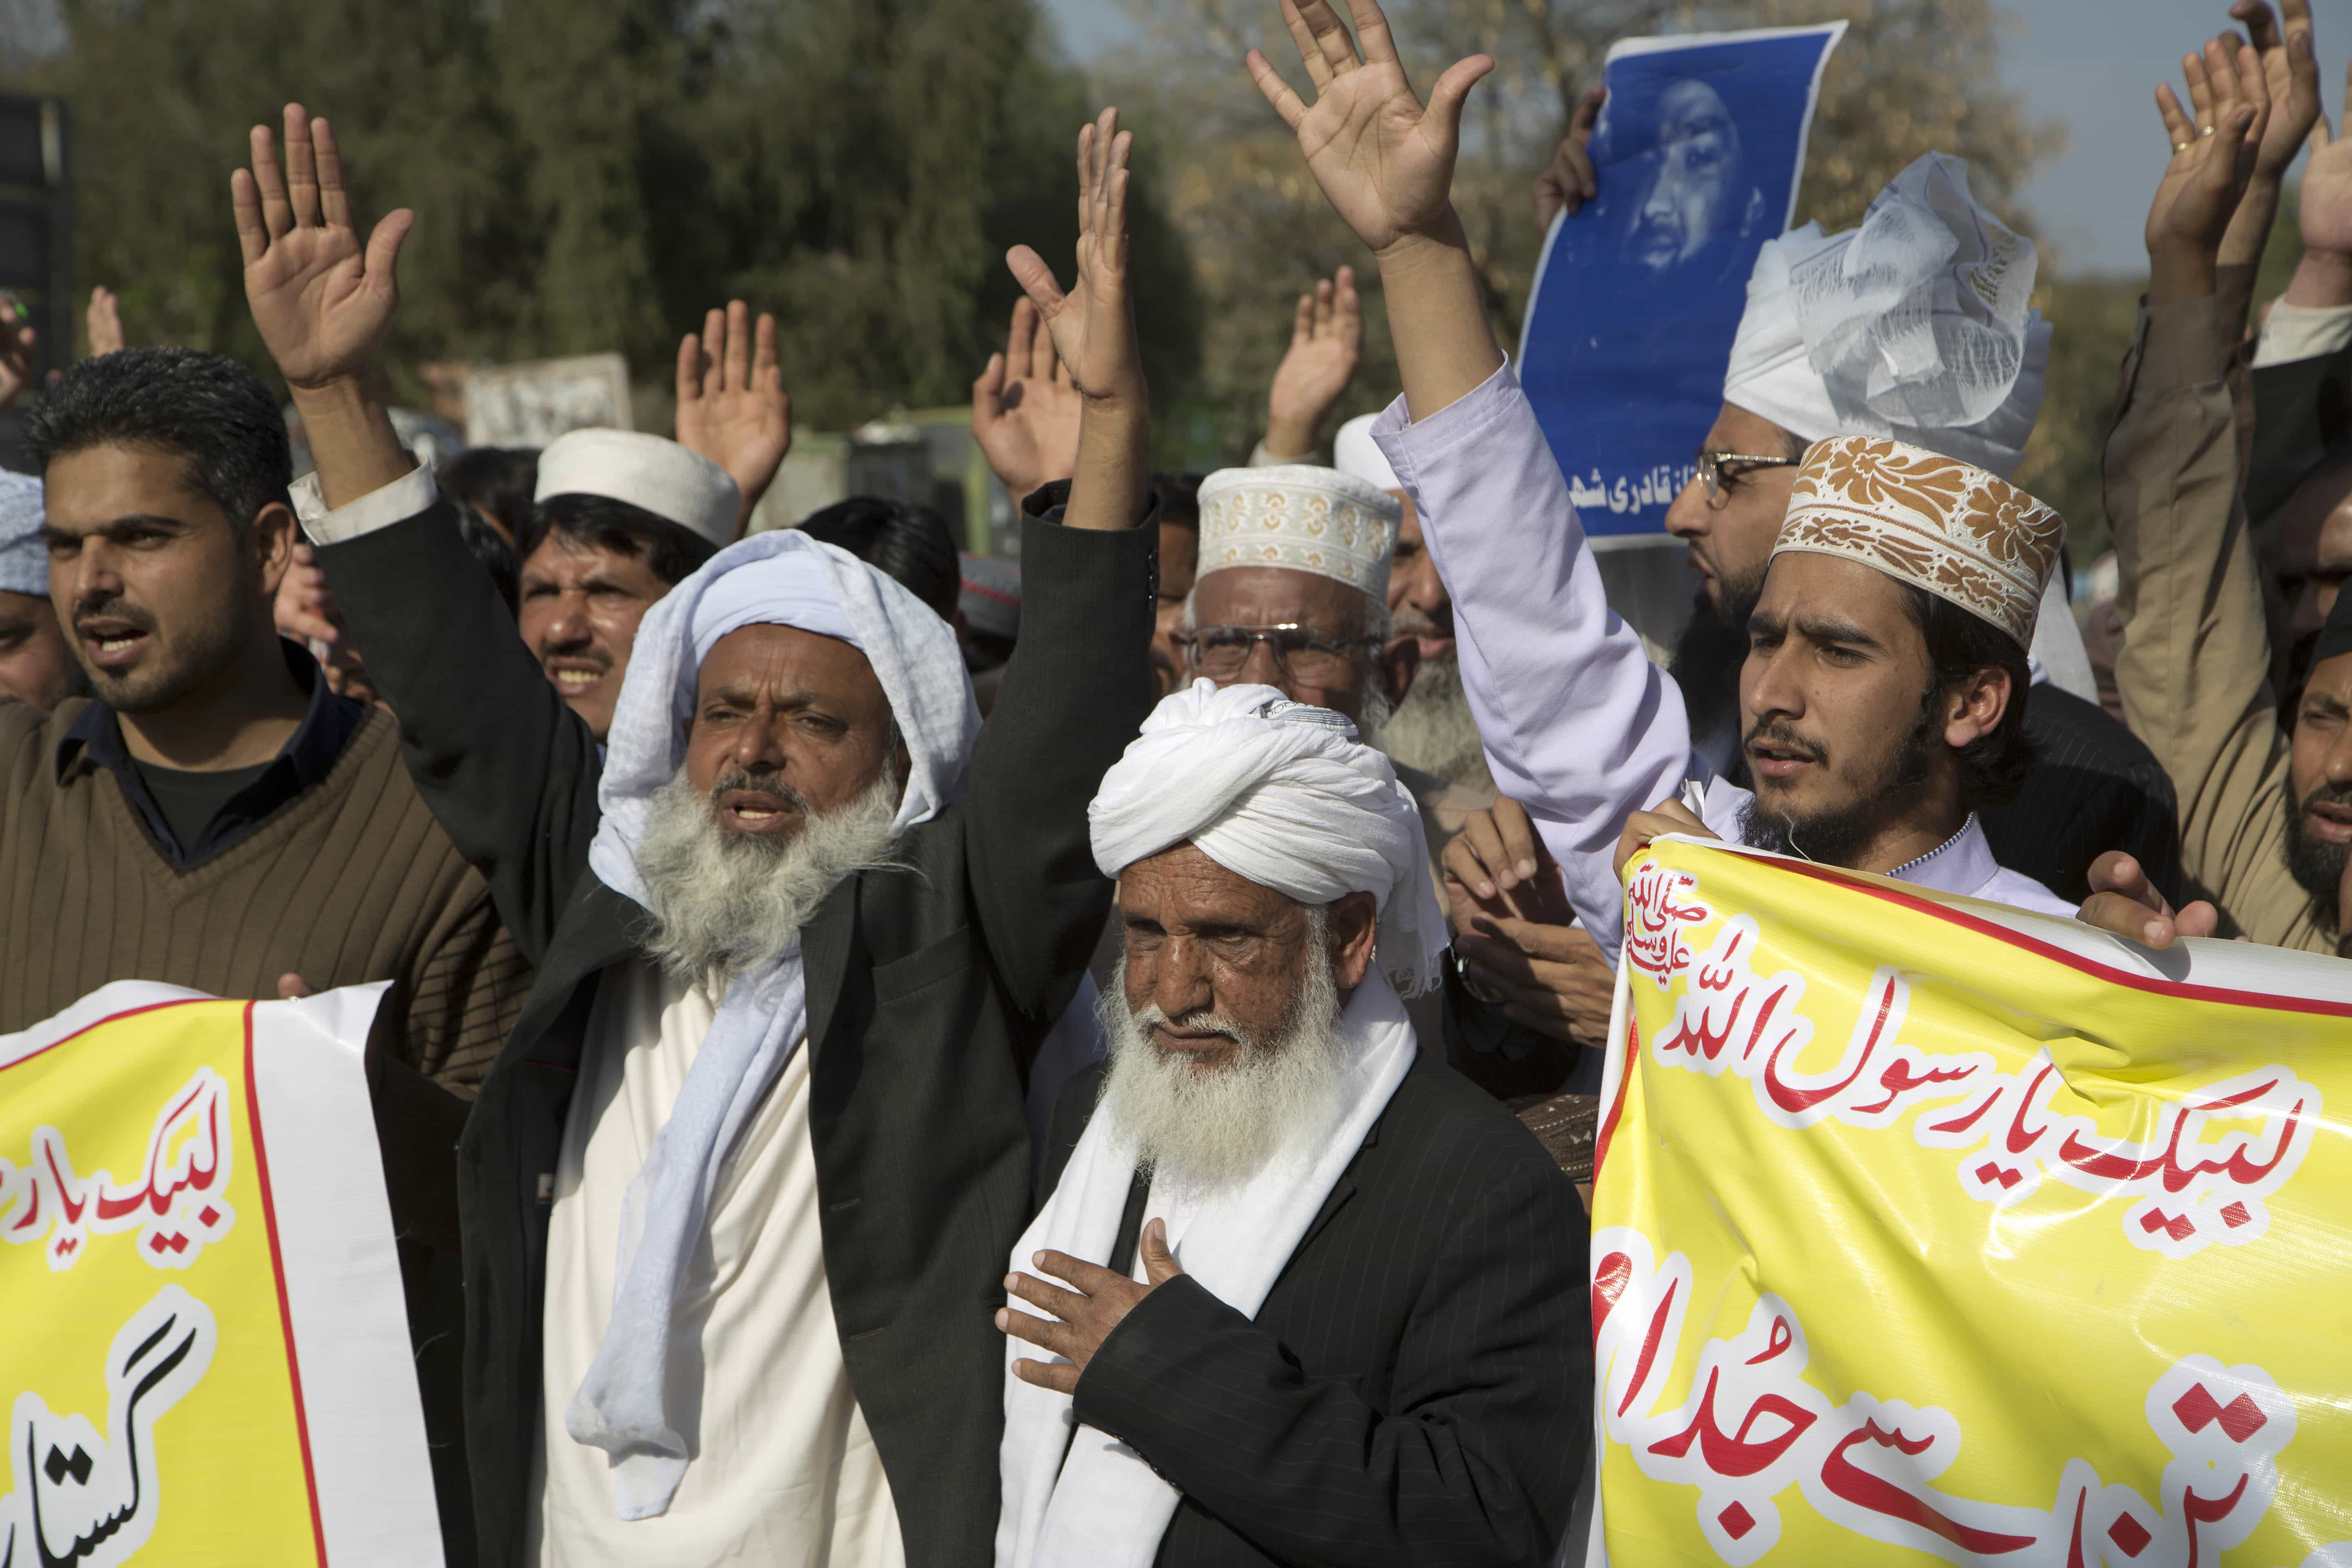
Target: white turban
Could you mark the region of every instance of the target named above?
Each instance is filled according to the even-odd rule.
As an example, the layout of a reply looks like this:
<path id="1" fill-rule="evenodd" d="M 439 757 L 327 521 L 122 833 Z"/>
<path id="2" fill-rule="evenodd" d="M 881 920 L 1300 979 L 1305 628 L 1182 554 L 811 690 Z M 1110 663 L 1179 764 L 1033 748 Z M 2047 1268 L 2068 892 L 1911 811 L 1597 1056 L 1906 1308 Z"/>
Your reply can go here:
<path id="1" fill-rule="evenodd" d="M 39 533 L 45 519 L 43 484 L 40 479 L 0 469 L 0 589 L 37 596 L 46 596 L 48 591 L 47 556 Z"/>
<path id="2" fill-rule="evenodd" d="M 1381 416 L 1373 413 L 1350 419 L 1341 426 L 1335 436 L 1333 466 L 1341 472 L 1386 491 L 1400 491 L 1406 488 L 1372 436 L 1372 426 Z"/>
<path id="3" fill-rule="evenodd" d="M 591 855 L 592 868 L 614 889 L 638 897 L 633 857 L 655 793 L 674 776 L 683 757 L 701 663 L 724 635 L 750 624 L 780 624 L 835 637 L 863 651 L 890 702 L 912 764 L 897 823 L 902 828 L 926 820 L 960 796 L 980 717 L 952 628 L 904 586 L 843 550 L 794 531 L 772 531 L 725 548 L 649 609 L 641 624 L 612 725 L 599 795 L 603 821 Z"/>
<path id="4" fill-rule="evenodd" d="M 1723 401 L 1755 413 L 1809 442 L 1843 434 L 1894 437 L 2008 478 L 2015 472 L 2042 403 L 2050 325 L 2027 305 L 2038 267 L 2034 246 L 1972 201 L 1964 161 L 1932 153 L 1916 161 L 1879 193 L 1857 229 L 1825 237 L 1813 223 L 1767 243 L 1759 255 L 1727 374 Z"/>
<path id="5" fill-rule="evenodd" d="M 1289 700 L 1270 686 L 1237 685 L 1222 690 L 1205 678 L 1161 700 L 1105 779 L 1089 808 L 1092 847 L 1098 868 L 1114 879 L 1137 861 L 1187 841 L 1234 873 L 1307 904 L 1324 905 L 1354 892 L 1371 892 L 1379 910 L 1377 954 L 1382 971 L 1401 995 L 1416 995 L 1436 984 L 1447 931 L 1430 879 L 1422 817 L 1385 754 L 1358 741 L 1353 724 L 1338 712 Z"/>

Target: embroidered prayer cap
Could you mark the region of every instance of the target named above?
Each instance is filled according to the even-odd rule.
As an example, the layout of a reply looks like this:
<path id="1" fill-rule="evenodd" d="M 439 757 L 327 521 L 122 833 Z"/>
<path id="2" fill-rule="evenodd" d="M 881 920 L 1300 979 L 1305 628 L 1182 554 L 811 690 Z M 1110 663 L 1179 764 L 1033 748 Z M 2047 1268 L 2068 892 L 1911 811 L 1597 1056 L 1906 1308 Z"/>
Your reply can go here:
<path id="1" fill-rule="evenodd" d="M 43 482 L 40 479 L 0 469 L 0 590 L 46 597 L 48 591 L 47 552 L 39 534 L 45 519 Z"/>
<path id="2" fill-rule="evenodd" d="M 1858 228 L 1826 237 L 1813 223 L 1765 244 L 1758 258 L 1726 377 L 1723 401 L 1759 415 L 1807 441 L 1853 434 L 1893 437 L 2007 477 L 2015 472 L 2042 402 L 2052 330 L 2028 304 L 2038 266 L 2035 247 L 1971 200 L 1964 161 L 1929 153 L 1903 171 L 1874 199 Z"/>
<path id="3" fill-rule="evenodd" d="M 1405 488 L 1371 433 L 1379 414 L 1361 416 L 1345 422 L 1336 434 L 1333 452 L 1334 465 L 1339 472 L 1366 482 L 1385 492 L 1400 491 Z"/>
<path id="4" fill-rule="evenodd" d="M 1200 538 L 1196 581 L 1217 571 L 1242 566 L 1270 566 L 1313 573 L 1345 583 L 1384 603 L 1391 559 L 1402 516 L 1402 505 L 1377 485 L 1331 468 L 1302 464 L 1256 468 L 1228 468 L 1211 473 L 1199 487 Z"/>
<path id="5" fill-rule="evenodd" d="M 1956 604 L 2001 629 L 2023 648 L 2031 645 L 2037 612 L 2063 546 L 2063 522 L 2055 510 L 1989 471 L 1940 454 L 1885 437 L 1846 436 L 1814 443 L 1799 470 L 1773 553 L 1812 552 L 1850 557 Z"/>
<path id="6" fill-rule="evenodd" d="M 572 494 L 597 496 L 629 503 L 674 522 L 723 548 L 736 540 L 740 497 L 737 483 L 718 464 L 671 440 L 647 434 L 609 429 L 570 431 L 549 444 L 540 455 L 534 501 Z"/>
<path id="7" fill-rule="evenodd" d="M 1376 957 L 1400 995 L 1416 995 L 1436 984 L 1448 933 L 1427 868 L 1425 837 L 1418 807 L 1384 754 L 1360 741 L 1353 723 L 1336 711 L 1290 700 L 1271 686 L 1238 685 L 1222 689 L 1202 678 L 1161 700 L 1118 763 L 1108 770 L 1087 815 L 1097 868 L 1113 879 L 1138 861 L 1188 841 L 1228 870 L 1307 904 L 1324 905 L 1354 892 L 1370 892 L 1380 908 Z"/>

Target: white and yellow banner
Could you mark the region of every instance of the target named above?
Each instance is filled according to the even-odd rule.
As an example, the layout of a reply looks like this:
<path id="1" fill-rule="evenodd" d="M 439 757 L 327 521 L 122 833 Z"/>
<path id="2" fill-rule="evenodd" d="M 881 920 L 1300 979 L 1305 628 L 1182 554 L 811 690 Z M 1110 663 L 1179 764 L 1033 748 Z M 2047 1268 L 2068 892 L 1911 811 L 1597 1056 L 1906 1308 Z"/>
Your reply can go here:
<path id="1" fill-rule="evenodd" d="M 443 1561 L 395 1252 L 360 1053 L 383 986 L 353 987 L 299 1001 L 257 1004 L 211 999 L 173 987 L 128 981 L 105 987 L 50 1021 L 0 1041 L 0 1401 L 7 1401 L 7 1460 L 0 1466 L 0 1564 L 11 1568 L 326 1564 L 436 1565 Z"/>
<path id="2" fill-rule="evenodd" d="M 1635 1568 L 1684 1564 L 1992 1564 L 2042 1568 L 2352 1568 L 2352 963 L 2217 942 L 2153 955 L 2076 924 L 1714 844 L 1667 838 L 1629 868 L 1625 949 L 1600 1147 L 1592 1254 L 1601 1500 L 1587 1561 Z"/>

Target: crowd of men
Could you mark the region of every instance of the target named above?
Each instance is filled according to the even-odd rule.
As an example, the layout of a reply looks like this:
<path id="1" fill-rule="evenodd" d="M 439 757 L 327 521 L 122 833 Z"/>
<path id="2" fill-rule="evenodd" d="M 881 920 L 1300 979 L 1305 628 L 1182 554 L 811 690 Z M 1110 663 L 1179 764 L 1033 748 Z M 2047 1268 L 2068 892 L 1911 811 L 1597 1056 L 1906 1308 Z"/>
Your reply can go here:
<path id="1" fill-rule="evenodd" d="M 367 1056 L 450 1561 L 492 1564 L 1549 1563 L 1591 1501 L 1590 1149 L 1630 857 L 1657 834 L 1710 836 L 2095 926 L 2150 947 L 2214 934 L 2336 954 L 2352 823 L 2352 157 L 2321 117 L 2308 5 L 2252 4 L 2186 61 L 2192 102 L 2158 91 L 2171 152 L 2146 226 L 2151 273 L 2105 457 L 2116 634 L 2084 640 L 2068 604 L 2064 520 L 2011 481 L 2039 414 L 2053 323 L 1975 287 L 1969 270 L 2031 253 L 1941 154 L 1921 157 L 1873 205 L 1951 244 L 1908 274 L 1862 229 L 1767 243 L 1694 479 L 1667 515 L 1702 587 L 1666 668 L 1612 609 L 1564 479 L 1501 348 L 1449 192 L 1464 102 L 1492 61 L 1459 61 L 1415 93 L 1374 0 L 1284 0 L 1305 84 L 1253 51 L 1247 67 L 1381 273 L 1402 395 L 1318 445 L 1360 362 L 1363 315 L 1349 268 L 1305 294 L 1248 463 L 1203 476 L 1153 473 L 1126 228 L 1131 139 L 1111 110 L 1080 132 L 1075 271 L 1018 247 L 1009 342 L 973 384 L 972 432 L 1024 513 L 1018 565 L 968 557 L 929 508 L 873 496 L 747 533 L 792 437 L 773 322 L 731 303 L 681 342 L 676 438 L 600 429 L 426 466 L 402 441 L 379 364 L 409 212 L 354 227 L 332 127 L 291 105 L 231 181 L 248 302 L 313 465 L 296 479 L 286 410 L 254 372 L 211 352 L 125 345 L 110 295 L 92 301 L 93 353 L 27 397 L 37 475 L 0 478 L 0 1031 L 23 1029 L 118 978 L 263 998 L 390 979 Z M 1899 313 L 1931 322 L 1946 365 L 1890 414 L 1843 350 Z M 2252 284 L 2290 163 L 2308 144 L 2299 268 L 2256 331 Z M 1591 99 L 1537 190 L 1539 216 L 1590 197 Z"/>

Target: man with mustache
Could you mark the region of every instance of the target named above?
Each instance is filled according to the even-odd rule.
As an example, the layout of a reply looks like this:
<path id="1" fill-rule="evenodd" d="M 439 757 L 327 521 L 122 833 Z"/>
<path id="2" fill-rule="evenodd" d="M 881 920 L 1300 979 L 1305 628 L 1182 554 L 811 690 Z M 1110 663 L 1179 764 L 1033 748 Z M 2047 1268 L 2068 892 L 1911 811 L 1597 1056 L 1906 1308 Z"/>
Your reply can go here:
<path id="1" fill-rule="evenodd" d="M 1118 878 L 1124 954 L 1103 1008 L 1112 1055 L 1064 1093 L 1048 1151 L 1053 1194 L 1013 1252 L 1000 1326 L 1008 1335 L 999 1568 L 1189 1568 L 1195 1563 L 1549 1563 L 1562 1533 L 1588 1438 L 1591 1358 L 1580 1211 L 1570 1184 L 1509 1113 L 1445 1069 L 1420 1061 L 1401 999 L 1434 984 L 1445 942 L 1415 809 L 1387 763 L 1339 715 L 1248 683 L 1218 690 L 1205 679 L 1160 704 L 1089 809 L 1095 863 Z"/>
<path id="2" fill-rule="evenodd" d="M 1994 860 L 1974 813 L 2011 795 L 2032 761 L 2020 734 L 2030 630 L 2056 561 L 2063 526 L 2053 511 L 1986 470 L 1890 437 L 1845 437 L 1816 444 L 1800 468 L 1750 631 L 1739 702 L 1752 793 L 1715 776 L 1695 754 L 1681 695 L 1608 607 L 1558 467 L 1487 324 L 1474 268 L 1449 195 L 1461 109 L 1491 59 L 1474 57 L 1438 77 L 1426 110 L 1409 85 L 1375 0 L 1349 0 L 1361 49 L 1328 0 L 1303 0 L 1293 29 L 1314 87 L 1309 105 L 1255 54 L 1250 66 L 1335 208 L 1380 258 L 1405 391 L 1374 432 L 1409 490 L 1454 598 L 1465 681 L 1502 792 L 1525 802 L 1563 871 L 1570 900 L 1605 953 L 1619 945 L 1619 849 L 1657 831 L 1697 829 L 1938 889 L 2069 915 L 2074 907 Z M 1687 780 L 1696 784 L 1696 812 L 1676 801 Z M 2221 144 L 2232 155 L 2246 125 L 2235 122 Z"/>
<path id="3" fill-rule="evenodd" d="M 1024 526 L 1024 631 L 984 734 L 950 625 L 900 585 L 837 548 L 782 530 L 729 546 L 661 599 L 641 625 L 605 749 L 544 681 L 486 584 L 420 605 L 414 584 L 457 584 L 449 508 L 401 450 L 362 374 L 394 314 L 393 264 L 412 216 L 393 213 L 364 248 L 351 222 L 331 132 L 289 106 L 286 183 L 262 129 L 235 189 L 254 319 L 302 408 L 319 463 L 319 558 L 404 725 L 419 787 L 478 864 L 539 967 L 539 983 L 468 1122 L 457 1162 L 467 1249 L 467 1419 L 481 1560 L 500 1568 L 755 1561 L 782 1566 L 985 1563 L 995 1518 L 1002 1352 L 982 1310 L 1028 1206 L 1030 1163 L 1021 1081 L 1101 930 L 1110 891 L 1086 856 L 1085 803 L 1148 707 L 1152 550 L 1145 392 L 1126 283 L 1128 139 L 1109 112 L 1080 135 L 1080 279 L 1066 296 L 1034 250 L 1010 259 L 1059 346 L 1085 409 L 1075 478 Z"/>

